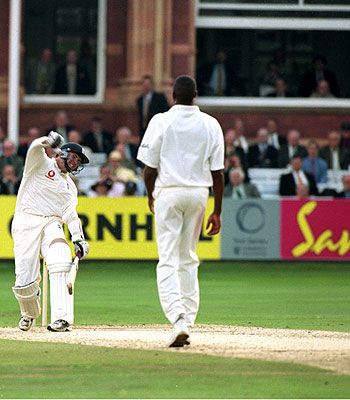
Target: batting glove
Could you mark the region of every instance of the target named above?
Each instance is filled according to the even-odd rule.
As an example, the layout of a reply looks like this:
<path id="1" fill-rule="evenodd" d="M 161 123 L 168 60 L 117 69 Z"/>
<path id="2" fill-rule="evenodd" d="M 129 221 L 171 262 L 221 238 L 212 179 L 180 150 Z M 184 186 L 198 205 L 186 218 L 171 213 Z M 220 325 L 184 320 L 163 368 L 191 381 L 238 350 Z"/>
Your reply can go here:
<path id="1" fill-rule="evenodd" d="M 80 259 L 82 259 L 86 257 L 88 255 L 89 251 L 89 245 L 85 240 L 81 239 L 78 239 L 73 241 L 74 247 L 74 252 L 76 256 Z"/>
<path id="2" fill-rule="evenodd" d="M 64 138 L 58 133 L 54 131 L 50 131 L 48 135 L 48 142 L 50 146 L 50 147 L 55 148 L 60 147 L 62 146 L 64 142 Z"/>

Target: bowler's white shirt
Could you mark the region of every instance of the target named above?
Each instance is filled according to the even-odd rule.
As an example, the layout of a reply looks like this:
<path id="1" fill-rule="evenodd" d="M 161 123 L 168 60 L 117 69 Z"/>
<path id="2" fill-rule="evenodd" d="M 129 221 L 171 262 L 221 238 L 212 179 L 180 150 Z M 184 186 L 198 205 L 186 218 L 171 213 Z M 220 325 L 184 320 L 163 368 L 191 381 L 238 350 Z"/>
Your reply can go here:
<path id="1" fill-rule="evenodd" d="M 77 200 L 77 190 L 75 185 L 68 173 L 62 173 L 57 165 L 56 160 L 47 156 L 45 152 L 45 142 L 48 137 L 41 137 L 33 141 L 28 151 L 24 168 L 23 176 L 17 197 L 16 208 L 16 212 L 24 212 L 30 214 L 47 217 L 56 216 L 62 219 L 64 223 L 68 223 L 73 219 L 78 218 L 76 211 Z"/>
<path id="2" fill-rule="evenodd" d="M 224 166 L 224 142 L 222 129 L 216 119 L 200 111 L 198 106 L 174 105 L 169 111 L 155 115 L 151 120 L 145 133 L 138 152 L 137 158 L 146 165 L 159 171 L 155 184 L 156 187 L 177 187 L 181 186 L 200 187 L 211 187 L 213 183 L 210 171 L 222 170 Z"/>

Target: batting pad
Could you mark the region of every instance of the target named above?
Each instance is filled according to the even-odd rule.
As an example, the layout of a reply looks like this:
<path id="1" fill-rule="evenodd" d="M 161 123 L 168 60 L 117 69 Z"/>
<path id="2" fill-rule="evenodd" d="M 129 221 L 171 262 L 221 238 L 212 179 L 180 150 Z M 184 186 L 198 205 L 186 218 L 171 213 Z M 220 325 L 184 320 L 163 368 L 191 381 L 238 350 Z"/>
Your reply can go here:
<path id="1" fill-rule="evenodd" d="M 66 242 L 54 242 L 48 249 L 46 259 L 46 265 L 49 273 L 50 285 L 51 324 L 58 319 L 62 319 L 66 321 L 70 324 L 72 324 L 74 319 L 74 296 L 68 294 L 67 283 L 68 277 L 72 262 L 70 249 Z"/>
<path id="2" fill-rule="evenodd" d="M 17 286 L 12 287 L 13 292 L 20 306 L 21 314 L 24 317 L 36 319 L 41 313 L 40 300 L 40 289 L 39 284 L 35 281 L 25 286 L 19 287 L 15 287 Z"/>

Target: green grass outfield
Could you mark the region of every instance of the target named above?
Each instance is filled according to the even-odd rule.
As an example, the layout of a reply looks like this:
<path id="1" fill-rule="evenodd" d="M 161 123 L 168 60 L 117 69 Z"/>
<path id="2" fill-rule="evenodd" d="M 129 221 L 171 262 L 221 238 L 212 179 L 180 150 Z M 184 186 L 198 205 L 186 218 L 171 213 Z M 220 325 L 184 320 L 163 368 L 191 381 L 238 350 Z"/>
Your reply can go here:
<path id="1" fill-rule="evenodd" d="M 227 398 L 350 398 L 350 377 L 319 369 L 295 364 L 235 359 L 171 352 L 124 350 L 75 345 L 16 342 L 0 340 L 0 398 Z M 201 306 L 197 323 L 287 328 L 314 329 L 350 332 L 350 263 L 217 262 L 204 262 L 200 268 Z M 152 324 L 166 323 L 158 302 L 155 275 L 155 262 L 81 262 L 76 288 L 76 325 Z M 17 326 L 18 308 L 11 291 L 14 277 L 12 264 L 2 262 L 0 266 L 0 326 Z"/>

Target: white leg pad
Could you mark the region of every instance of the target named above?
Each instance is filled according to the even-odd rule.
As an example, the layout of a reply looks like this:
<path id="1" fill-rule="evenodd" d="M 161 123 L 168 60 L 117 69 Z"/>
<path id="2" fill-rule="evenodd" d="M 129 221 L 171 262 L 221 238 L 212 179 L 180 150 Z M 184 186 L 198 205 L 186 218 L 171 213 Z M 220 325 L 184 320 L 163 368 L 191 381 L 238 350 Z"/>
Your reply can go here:
<path id="1" fill-rule="evenodd" d="M 35 281 L 25 286 L 16 286 L 12 287 L 13 292 L 20 306 L 21 314 L 24 317 L 36 319 L 41 313 L 40 300 L 40 288 L 39 283 Z"/>
<path id="2" fill-rule="evenodd" d="M 69 324 L 73 324 L 74 320 L 74 295 L 69 295 L 67 287 L 67 281 L 72 261 L 70 248 L 65 242 L 54 242 L 48 249 L 46 259 L 46 263 L 49 274 L 50 282 L 50 294 L 51 316 L 51 323 L 59 319 L 62 319 L 68 322 Z"/>

